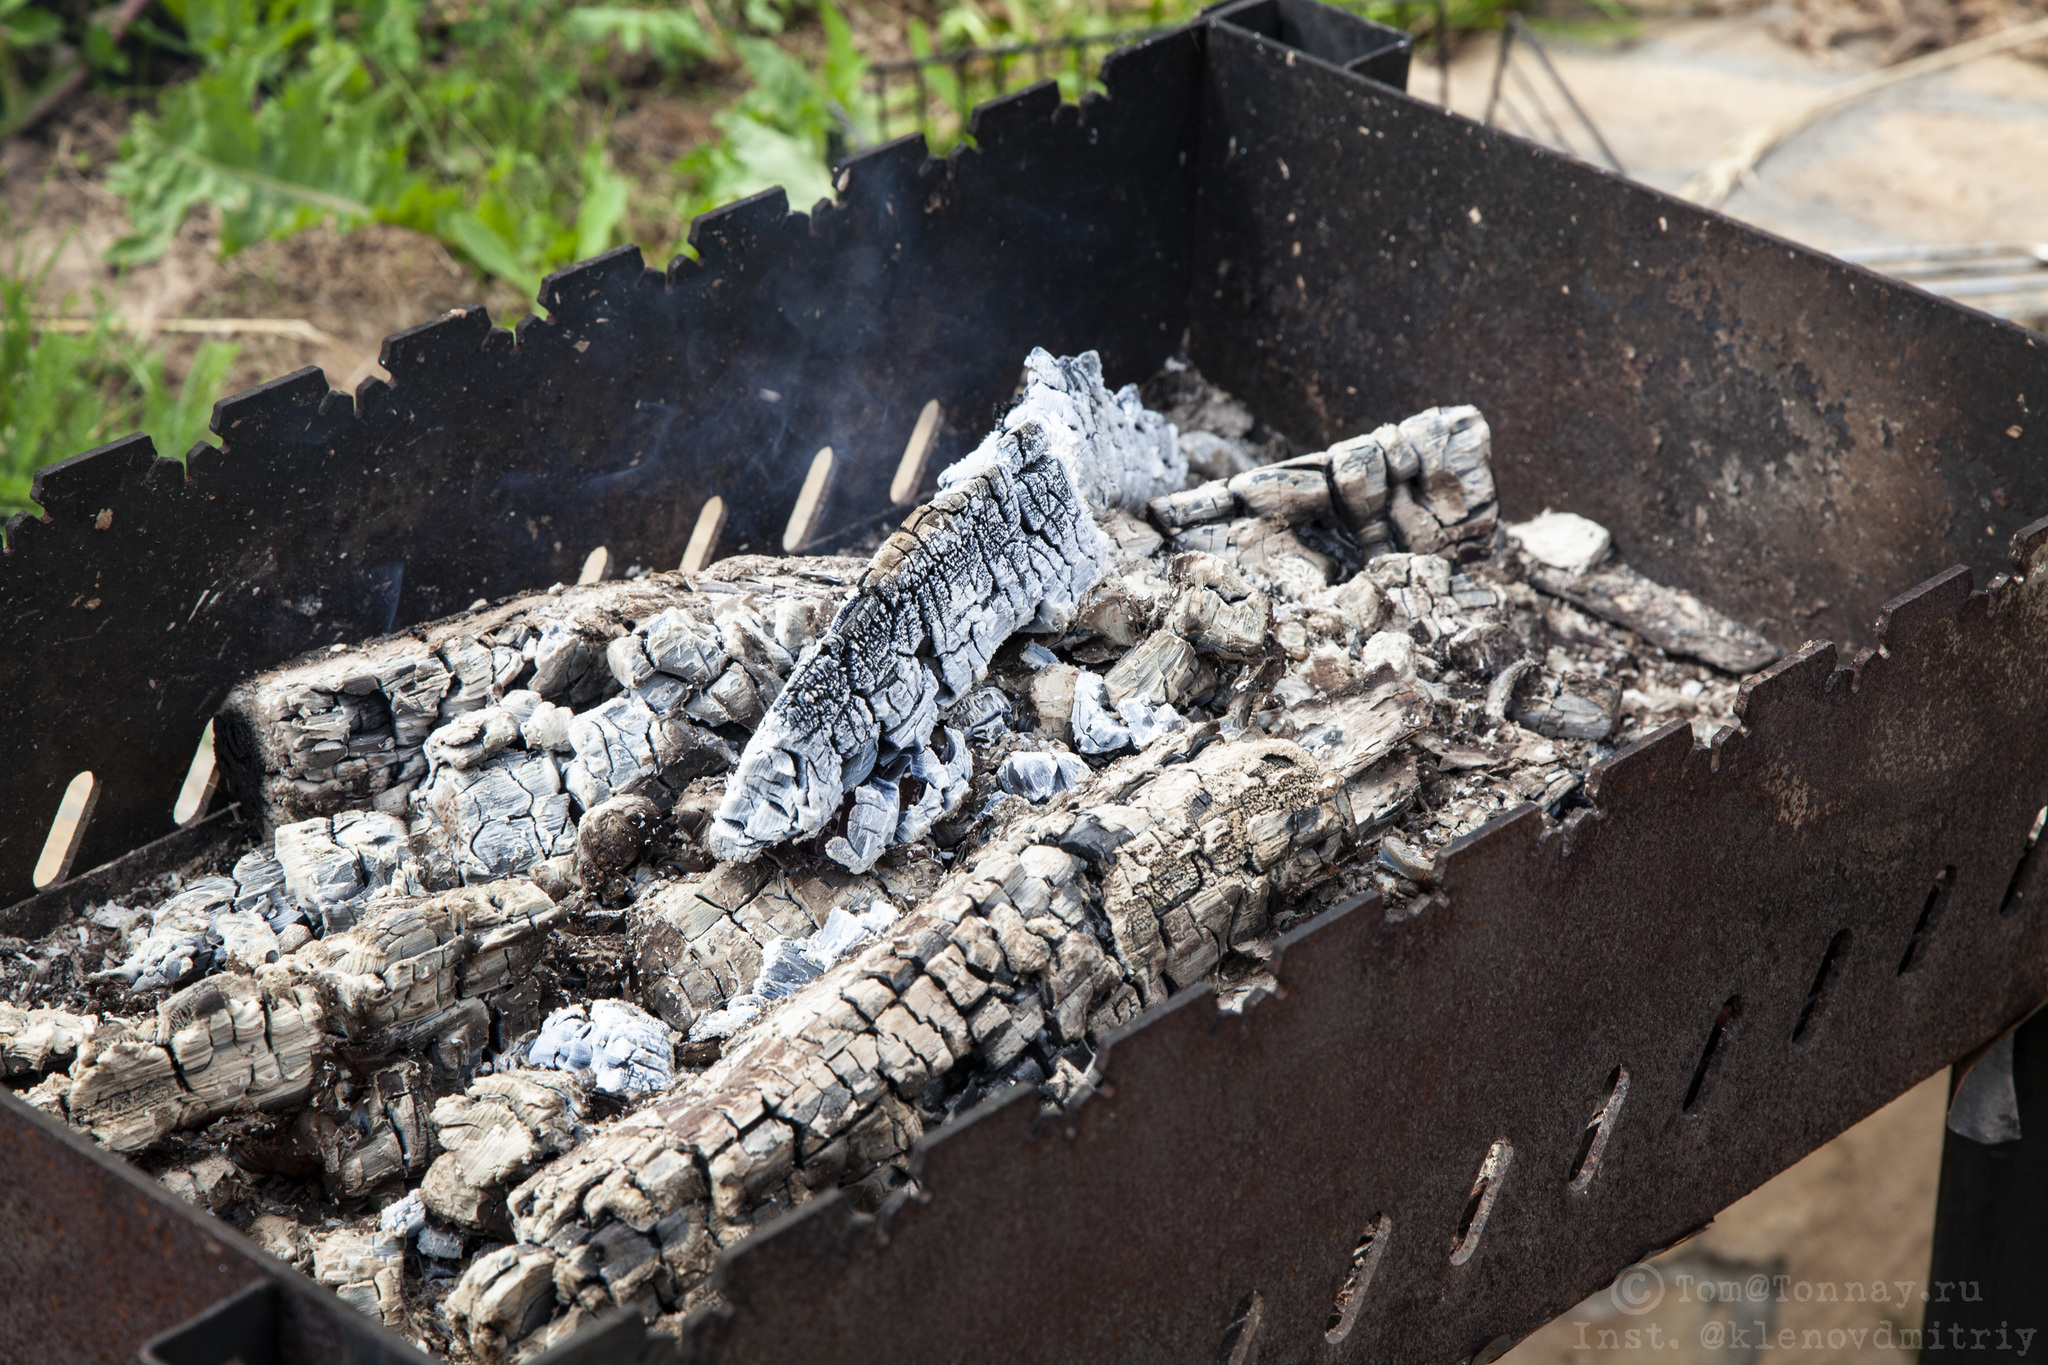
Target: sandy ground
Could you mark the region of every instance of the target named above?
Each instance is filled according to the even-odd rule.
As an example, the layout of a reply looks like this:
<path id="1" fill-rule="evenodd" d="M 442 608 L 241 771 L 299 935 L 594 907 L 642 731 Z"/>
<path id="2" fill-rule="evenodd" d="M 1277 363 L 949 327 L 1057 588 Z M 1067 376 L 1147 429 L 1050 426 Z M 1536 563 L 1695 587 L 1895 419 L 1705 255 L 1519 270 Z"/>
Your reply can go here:
<path id="1" fill-rule="evenodd" d="M 1882 245 L 1979 241 L 2048 242 L 2048 64 L 2001 56 L 1897 86 L 1815 121 L 1762 163 L 1754 183 L 1737 189 L 1723 211 L 1769 231 L 1830 251 Z M 1553 38 L 1546 43 L 1549 58 L 1629 175 L 1672 192 L 1748 128 L 1801 108 L 1820 94 L 1870 68 L 1845 58 L 1817 60 L 1773 37 L 1767 10 L 1726 18 L 1653 22 L 1626 47 L 1600 49 Z M 1503 84 L 1514 109 L 1497 112 L 1495 121 L 1514 132 L 1532 128 L 1554 144 L 1553 123 L 1588 160 L 1598 158 L 1594 145 L 1525 50 L 1519 50 Z M 1451 68 L 1451 108 L 1478 118 L 1486 111 L 1498 49 L 1491 40 L 1468 45 Z M 1419 67 L 1411 83 L 1417 94 L 1434 99 L 1438 88 L 1434 67 Z"/>
<path id="2" fill-rule="evenodd" d="M 1728 1209 L 1705 1231 L 1597 1294 L 1509 1351 L 1499 1365 L 1904 1365 L 1918 1356 L 1897 1346 L 1897 1329 L 1919 1327 L 1927 1276 L 1947 1088 L 1946 1071 L 1927 1081 Z"/>

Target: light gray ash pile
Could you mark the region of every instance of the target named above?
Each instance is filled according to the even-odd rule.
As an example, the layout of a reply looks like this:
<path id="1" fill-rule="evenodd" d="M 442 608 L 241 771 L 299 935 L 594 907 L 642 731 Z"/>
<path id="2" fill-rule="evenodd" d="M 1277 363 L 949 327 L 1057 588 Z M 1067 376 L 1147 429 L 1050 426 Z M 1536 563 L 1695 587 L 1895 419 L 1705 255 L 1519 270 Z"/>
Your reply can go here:
<path id="1" fill-rule="evenodd" d="M 1738 715 L 1739 679 L 1777 656 L 1757 633 L 1617 562 L 1601 527 L 1563 511 L 1503 522 L 1482 415 L 1443 407 L 1303 455 L 1185 365 L 1111 394 L 1094 359 L 1036 354 L 1014 410 L 870 558 L 755 558 L 531 595 L 248 679 L 218 718 L 224 761 L 265 831 L 256 844 L 102 906 L 38 944 L 0 942 L 0 1067 L 10 1085 L 306 1268 L 352 1303 L 457 1360 L 528 1357 L 619 1304 L 670 1324 L 707 1299 L 715 1254 L 768 1218 L 838 1186 L 872 1206 L 904 1186 L 904 1154 L 922 1133 L 1001 1086 L 1027 1083 L 1058 1107 L 1087 1095 L 1104 1037 L 1177 991 L 1206 982 L 1234 1010 L 1255 1004 L 1277 934 L 1347 897 L 1377 889 L 1390 915 L 1420 914 L 1442 846 L 1524 802 L 1561 816 L 1593 761 L 1674 718 L 1706 736 Z"/>

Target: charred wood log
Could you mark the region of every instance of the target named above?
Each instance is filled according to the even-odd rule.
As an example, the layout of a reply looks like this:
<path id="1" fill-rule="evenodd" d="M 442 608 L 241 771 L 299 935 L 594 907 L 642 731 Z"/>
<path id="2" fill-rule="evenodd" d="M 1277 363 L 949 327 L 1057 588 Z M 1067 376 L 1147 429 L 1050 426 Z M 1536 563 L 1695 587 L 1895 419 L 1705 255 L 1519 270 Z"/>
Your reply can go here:
<path id="1" fill-rule="evenodd" d="M 715 856 L 749 862 L 771 846 L 817 831 L 831 820 L 847 793 L 856 795 L 847 835 L 831 849 L 848 866 L 865 870 L 889 843 L 908 841 L 956 806 L 967 785 L 934 733 L 939 711 L 971 692 L 998 647 L 1020 628 L 1064 629 L 1113 556 L 1113 547 L 1094 519 L 1113 508 L 1137 506 L 1184 478 L 1185 463 L 1164 420 L 1142 408 L 1132 387 L 1114 395 L 1104 388 L 1093 352 L 1065 361 L 1036 350 L 1029 359 L 1024 397 L 980 448 L 941 475 L 941 492 L 888 540 L 815 650 L 805 655 L 746 748 L 707 839 Z M 943 794 L 937 810 L 899 810 L 899 780 L 908 774 Z"/>
<path id="2" fill-rule="evenodd" d="M 718 1062 L 645 1111 L 615 1123 L 529 1177 L 508 1199 L 517 1245 L 474 1262 L 448 1304 L 476 1350 L 487 1358 L 510 1352 L 523 1337 L 551 1341 L 591 1315 L 624 1304 L 651 1316 L 683 1310 L 701 1298 L 713 1255 L 768 1215 L 824 1188 L 871 1179 L 897 1161 L 923 1130 L 921 1101 L 936 1090 L 1050 1075 L 1063 1049 L 1087 1045 L 1268 932 L 1273 902 L 1324 876 L 1352 822 L 1341 780 L 1292 743 L 1273 739 L 1221 740 L 1212 726 L 1187 731 L 1112 765 L 1047 812 L 1032 812 L 871 944 L 820 975 L 733 1039 Z M 536 1320 L 566 1308 L 568 1316 L 544 1332 Z"/>

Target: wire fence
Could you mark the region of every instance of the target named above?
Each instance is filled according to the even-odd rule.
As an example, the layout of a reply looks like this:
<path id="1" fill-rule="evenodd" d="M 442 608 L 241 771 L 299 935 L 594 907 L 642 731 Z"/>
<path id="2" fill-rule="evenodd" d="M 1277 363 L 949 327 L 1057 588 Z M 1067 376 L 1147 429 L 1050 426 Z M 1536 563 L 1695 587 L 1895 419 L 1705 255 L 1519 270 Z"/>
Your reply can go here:
<path id="1" fill-rule="evenodd" d="M 1073 100 L 1097 85 L 1101 62 L 1111 50 L 1170 30 L 1160 27 L 1089 34 L 983 48 L 964 48 L 871 65 L 868 76 L 871 110 L 878 141 L 910 131 L 922 132 L 936 148 L 958 139 L 975 106 L 1019 87 L 1050 79 L 1058 82 L 1064 99 Z"/>

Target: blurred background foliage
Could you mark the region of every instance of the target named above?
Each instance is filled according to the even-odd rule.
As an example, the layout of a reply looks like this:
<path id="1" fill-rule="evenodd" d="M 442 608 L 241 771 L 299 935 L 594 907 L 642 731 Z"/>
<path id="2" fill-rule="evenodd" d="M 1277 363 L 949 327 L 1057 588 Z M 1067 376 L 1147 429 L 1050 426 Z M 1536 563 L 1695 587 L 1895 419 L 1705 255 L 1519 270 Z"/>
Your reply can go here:
<path id="1" fill-rule="evenodd" d="M 831 164 L 854 149 L 922 127 L 937 152 L 962 140 L 973 105 L 1044 75 L 1070 100 L 1100 86 L 1095 76 L 1114 36 L 1177 24 L 1198 12 L 1198 0 L 969 0 L 843 11 L 831 0 L 676 0 L 664 5 L 553 0 L 124 0 L 113 8 L 86 0 L 0 0 L 0 137 L 26 136 L 82 91 L 114 104 L 126 119 L 113 164 L 91 168 L 125 211 L 127 229 L 106 253 L 112 271 L 157 259 L 196 215 L 214 225 L 223 255 L 325 223 L 342 232 L 379 222 L 434 236 L 480 275 L 531 301 L 546 272 L 630 240 L 658 262 L 682 249 L 690 219 L 714 206 L 780 184 L 798 209 L 832 195 Z M 227 342 L 207 341 L 176 385 L 144 339 L 121 330 L 103 295 L 57 301 L 71 332 L 52 331 L 36 311 L 49 261 L 34 261 L 0 251 L 0 511 L 25 507 L 33 468 L 138 427 L 172 455 L 204 436 L 208 407 L 236 353 Z M 644 99 L 680 95 L 710 106 L 705 137 L 667 165 L 621 164 L 613 126 Z M 1432 38 L 1439 20 L 1436 0 L 1349 0 L 1352 9 Z M 1449 0 L 1443 11 L 1453 32 L 1495 28 L 1516 0 Z M 901 70 L 904 60 L 1102 38 L 993 63 L 985 59 Z"/>

